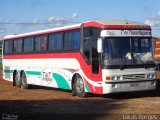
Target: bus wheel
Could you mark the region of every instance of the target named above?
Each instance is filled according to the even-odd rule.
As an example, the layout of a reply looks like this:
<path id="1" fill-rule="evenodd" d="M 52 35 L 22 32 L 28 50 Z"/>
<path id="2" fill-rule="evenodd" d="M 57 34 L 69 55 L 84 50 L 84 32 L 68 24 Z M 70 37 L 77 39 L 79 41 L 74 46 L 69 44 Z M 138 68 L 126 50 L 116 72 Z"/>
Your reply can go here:
<path id="1" fill-rule="evenodd" d="M 85 97 L 86 95 L 84 88 L 84 83 L 82 79 L 79 75 L 76 75 L 75 81 L 73 86 L 74 90 L 74 92 L 75 92 L 77 96 L 81 97 Z"/>
<path id="2" fill-rule="evenodd" d="M 22 80 L 21 88 L 23 89 L 27 89 L 28 87 L 26 74 L 23 72 L 21 74 L 21 82 Z"/>
<path id="3" fill-rule="evenodd" d="M 15 85 L 20 88 L 21 86 L 21 82 L 20 75 L 16 70 L 15 76 L 14 74 Z"/>

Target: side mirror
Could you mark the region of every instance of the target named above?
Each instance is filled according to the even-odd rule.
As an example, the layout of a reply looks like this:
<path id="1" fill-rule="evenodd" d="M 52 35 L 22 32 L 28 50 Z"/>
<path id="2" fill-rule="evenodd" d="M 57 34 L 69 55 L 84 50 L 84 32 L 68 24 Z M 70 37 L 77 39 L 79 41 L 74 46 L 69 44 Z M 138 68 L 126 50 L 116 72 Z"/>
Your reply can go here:
<path id="1" fill-rule="evenodd" d="M 103 44 L 102 38 L 98 38 L 97 43 L 97 51 L 98 53 L 102 53 L 103 51 L 102 46 L 102 42 Z"/>

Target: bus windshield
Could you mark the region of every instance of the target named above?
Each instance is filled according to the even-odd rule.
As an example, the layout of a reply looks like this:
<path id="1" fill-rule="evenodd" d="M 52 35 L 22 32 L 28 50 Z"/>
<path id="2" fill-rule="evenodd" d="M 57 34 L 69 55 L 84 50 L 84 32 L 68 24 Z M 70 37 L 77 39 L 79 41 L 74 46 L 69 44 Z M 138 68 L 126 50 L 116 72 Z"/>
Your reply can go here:
<path id="1" fill-rule="evenodd" d="M 152 51 L 152 39 L 149 37 L 146 38 L 142 37 L 117 37 L 111 38 L 105 37 L 103 43 L 103 53 L 102 58 L 105 66 L 106 65 L 130 65 L 147 64 L 154 64 L 153 60 Z"/>

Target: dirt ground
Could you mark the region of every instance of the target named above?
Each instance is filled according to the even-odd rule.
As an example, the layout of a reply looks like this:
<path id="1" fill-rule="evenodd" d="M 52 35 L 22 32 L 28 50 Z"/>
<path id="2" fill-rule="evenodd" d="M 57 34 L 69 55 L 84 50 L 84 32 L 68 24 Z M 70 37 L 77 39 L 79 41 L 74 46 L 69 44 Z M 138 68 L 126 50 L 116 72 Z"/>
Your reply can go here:
<path id="1" fill-rule="evenodd" d="M 31 119 L 38 120 L 51 120 L 55 119 L 59 120 L 64 119 L 68 120 L 69 119 L 74 120 L 79 119 L 84 120 L 82 119 L 91 120 L 113 120 L 111 119 L 117 120 L 121 119 L 122 120 L 139 120 L 137 119 L 144 120 L 152 120 L 156 120 L 160 119 L 160 90 L 154 91 L 139 92 L 129 93 L 124 93 L 108 95 L 103 96 L 97 95 L 89 95 L 85 98 L 80 98 L 76 96 L 72 96 L 70 91 L 59 90 L 50 88 L 33 86 L 29 90 L 25 90 L 15 87 L 13 87 L 11 82 L 6 81 L 1 78 L 0 81 L 0 119 L 5 120 L 33 120 Z M 0 76 L 2 76 L 1 71 Z"/>

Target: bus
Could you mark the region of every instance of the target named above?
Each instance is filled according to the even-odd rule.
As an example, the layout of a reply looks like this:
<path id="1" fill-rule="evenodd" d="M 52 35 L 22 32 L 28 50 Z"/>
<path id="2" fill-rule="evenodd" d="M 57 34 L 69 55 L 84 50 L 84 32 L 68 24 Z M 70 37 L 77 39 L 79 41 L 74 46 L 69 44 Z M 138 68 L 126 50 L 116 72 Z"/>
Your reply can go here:
<path id="1" fill-rule="evenodd" d="M 72 25 L 44 30 L 21 34 L 13 35 L 8 35 L 4 37 L 3 44 L 3 79 L 13 82 L 13 86 L 16 86 L 20 88 L 27 89 L 29 85 L 35 85 L 44 86 L 63 89 L 72 91 L 72 95 L 76 95 L 80 97 L 85 97 L 88 93 L 104 95 L 103 94 L 126 92 L 141 91 L 154 90 L 156 87 L 155 64 L 153 59 L 151 27 L 145 24 L 137 22 L 122 20 L 94 20 Z"/>
<path id="2" fill-rule="evenodd" d="M 156 87 L 157 89 L 156 90 L 159 95 L 160 95 L 160 38 L 154 37 L 153 38 L 153 56 L 155 57 L 153 57 L 155 61 L 156 67 L 157 65 L 156 72 L 157 86 Z"/>

